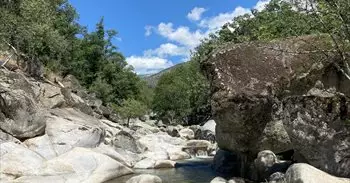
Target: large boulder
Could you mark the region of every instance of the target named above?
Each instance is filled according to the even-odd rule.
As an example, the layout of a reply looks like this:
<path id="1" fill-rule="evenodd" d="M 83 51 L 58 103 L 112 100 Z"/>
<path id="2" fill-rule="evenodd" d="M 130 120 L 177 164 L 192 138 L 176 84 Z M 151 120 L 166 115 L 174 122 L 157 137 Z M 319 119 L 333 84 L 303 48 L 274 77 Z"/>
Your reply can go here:
<path id="1" fill-rule="evenodd" d="M 46 133 L 57 155 L 67 152 L 75 147 L 79 147 L 94 148 L 98 146 L 104 140 L 105 132 L 100 122 L 96 119 L 90 116 L 83 113 L 70 108 L 64 109 L 55 109 L 50 111 L 50 115 L 46 122 Z"/>
<path id="2" fill-rule="evenodd" d="M 6 142 L 1 144 L 0 145 L 0 155 L 1 159 L 0 164 L 0 174 L 5 177 L 12 179 L 22 176 L 31 175 L 35 175 L 39 174 L 42 166 L 46 159 L 35 152 L 28 149 L 24 146 L 13 142 Z"/>
<path id="3" fill-rule="evenodd" d="M 135 176 L 131 178 L 127 181 L 125 182 L 128 183 L 162 183 L 162 180 L 157 176 L 152 175 L 148 174 L 143 174 L 141 175 Z"/>
<path id="4" fill-rule="evenodd" d="M 201 66 L 211 83 L 212 99 L 211 103 L 213 118 L 216 122 L 216 139 L 220 148 L 241 153 L 248 157 L 248 162 L 251 162 L 260 150 L 269 149 L 276 153 L 293 148 L 302 155 L 314 165 L 325 171 L 338 175 L 349 176 L 349 161 L 346 157 L 349 153 L 349 125 L 346 125 L 349 117 L 348 99 L 341 99 L 341 97 L 331 97 L 326 100 L 315 97 L 303 97 L 313 88 L 318 80 L 324 83 L 325 88 L 334 88 L 350 97 L 350 81 L 340 74 L 331 62 L 331 57 L 325 57 L 319 52 L 315 51 L 315 45 L 320 49 L 326 49 L 330 45 L 325 44 L 324 38 L 313 36 L 307 36 L 278 41 L 266 42 L 258 42 L 239 44 L 230 44 L 223 45 L 213 51 L 210 56 L 201 61 Z M 317 111 L 315 106 L 321 105 L 321 110 Z M 321 101 L 333 100 L 334 102 L 321 102 Z M 348 118 L 344 120 L 340 118 Z"/>
<path id="5" fill-rule="evenodd" d="M 313 89 L 313 95 L 288 97 L 283 102 L 283 121 L 293 145 L 295 151 L 299 152 L 307 161 L 309 163 L 319 169 L 337 176 L 350 177 L 350 127 L 349 123 L 350 119 L 350 99 L 342 94 L 337 93 L 333 93 L 326 91 Z"/>
<path id="6" fill-rule="evenodd" d="M 125 131 L 120 131 L 120 132 L 116 134 L 113 140 L 113 143 L 114 147 L 118 148 L 122 148 L 129 151 L 136 153 L 140 153 L 141 151 L 135 138 L 129 133 Z"/>
<path id="7" fill-rule="evenodd" d="M 26 140 L 24 143 L 27 147 L 29 149 L 37 153 L 46 159 L 51 159 L 57 156 L 57 154 L 52 144 L 48 135 L 43 135 L 45 136 L 42 136 Z"/>
<path id="8" fill-rule="evenodd" d="M 39 174 L 22 177 L 15 180 L 18 182 L 48 182 L 52 181 L 65 182 L 85 182 L 90 183 L 99 182 L 103 182 L 125 175 L 133 173 L 133 171 L 120 163 L 107 156 L 93 151 L 89 149 L 81 148 L 75 148 L 68 152 L 46 162 L 42 168 Z"/>
<path id="9" fill-rule="evenodd" d="M 0 85 L 0 119 L 1 123 L 0 128 L 7 133 L 17 138 L 22 139 L 29 138 L 44 134 L 45 130 L 45 123 L 44 110 L 40 109 L 37 105 L 37 101 L 34 100 L 31 95 L 24 90 L 18 89 L 12 89 L 4 88 Z M 28 86 L 27 90 L 31 90 L 30 86 Z"/>
<path id="10" fill-rule="evenodd" d="M 350 179 L 343 178 L 339 178 L 328 174 L 314 167 L 307 164 L 299 163 L 297 164 L 293 164 L 287 171 L 285 175 L 286 180 L 285 181 L 285 182 L 292 183 L 349 183 Z"/>

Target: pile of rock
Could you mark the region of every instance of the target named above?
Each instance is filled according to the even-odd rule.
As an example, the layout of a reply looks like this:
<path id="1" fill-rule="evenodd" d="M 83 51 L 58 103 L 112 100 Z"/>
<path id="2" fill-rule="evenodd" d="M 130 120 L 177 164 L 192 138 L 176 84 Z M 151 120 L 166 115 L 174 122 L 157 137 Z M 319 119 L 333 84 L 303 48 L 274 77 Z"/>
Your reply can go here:
<path id="1" fill-rule="evenodd" d="M 169 134 L 157 126 L 157 122 L 146 118 L 142 121 L 138 119 L 132 119 L 129 127 L 124 126 L 121 120 L 97 99 L 83 90 L 71 75 L 61 81 L 67 88 L 61 88 L 50 83 L 42 82 L 26 76 L 21 72 L 15 72 L 0 70 L 0 153 L 1 157 L 0 166 L 0 182 L 102 182 L 125 175 L 133 173 L 132 168 L 175 168 L 175 161 L 191 158 L 191 154 L 183 148 L 191 146 L 194 151 L 206 144 L 205 151 L 212 151 L 212 143 L 205 141 L 194 141 L 195 135 L 191 129 L 180 126 L 176 127 L 176 134 Z M 151 180 L 155 182 L 161 182 L 160 178 L 148 176 L 139 176 L 131 179 L 127 182 L 146 182 Z"/>

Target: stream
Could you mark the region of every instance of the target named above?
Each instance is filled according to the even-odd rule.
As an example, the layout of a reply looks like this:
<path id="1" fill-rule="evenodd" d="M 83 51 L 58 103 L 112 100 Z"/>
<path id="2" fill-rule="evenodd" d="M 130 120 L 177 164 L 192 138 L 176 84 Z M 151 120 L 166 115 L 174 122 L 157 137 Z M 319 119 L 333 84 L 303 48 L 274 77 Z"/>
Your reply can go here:
<path id="1" fill-rule="evenodd" d="M 212 163 L 212 159 L 206 158 L 194 158 L 189 160 L 176 162 L 176 168 L 170 169 L 135 169 L 135 174 L 128 175 L 106 182 L 107 183 L 125 183 L 129 179 L 134 176 L 141 174 L 150 174 L 159 176 L 162 179 L 163 183 L 209 183 L 215 176 L 214 172 L 213 172 L 211 167 Z"/>

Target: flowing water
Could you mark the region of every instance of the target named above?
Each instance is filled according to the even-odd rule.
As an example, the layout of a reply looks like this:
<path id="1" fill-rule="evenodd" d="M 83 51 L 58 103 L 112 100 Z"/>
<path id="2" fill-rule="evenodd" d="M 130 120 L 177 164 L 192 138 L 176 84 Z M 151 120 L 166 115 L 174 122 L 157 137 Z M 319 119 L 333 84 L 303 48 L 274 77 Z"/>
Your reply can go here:
<path id="1" fill-rule="evenodd" d="M 142 174 L 150 174 L 159 176 L 162 179 L 163 183 L 209 183 L 215 176 L 214 172 L 213 172 L 211 167 L 212 163 L 212 159 L 195 158 L 190 160 L 178 162 L 176 165 L 176 168 L 170 169 L 148 169 L 144 170 L 139 169 L 135 170 L 135 174 L 120 177 L 114 180 L 109 181 L 106 183 L 124 183 L 130 178 L 137 175 Z"/>

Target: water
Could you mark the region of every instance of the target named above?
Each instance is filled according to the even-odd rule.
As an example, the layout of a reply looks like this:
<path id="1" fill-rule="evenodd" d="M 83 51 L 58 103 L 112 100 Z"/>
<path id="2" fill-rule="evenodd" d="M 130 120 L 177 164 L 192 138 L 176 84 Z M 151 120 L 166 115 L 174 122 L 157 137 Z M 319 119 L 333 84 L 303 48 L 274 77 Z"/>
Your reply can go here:
<path id="1" fill-rule="evenodd" d="M 142 174 L 150 174 L 159 176 L 162 179 L 163 183 L 209 183 L 215 176 L 215 175 L 211 168 L 212 159 L 202 159 L 196 158 L 186 161 L 178 162 L 176 166 L 178 168 L 168 169 L 139 169 L 135 170 L 135 174 L 133 174 L 117 178 L 117 179 L 106 182 L 109 183 L 124 183 L 130 178 L 137 175 Z"/>

